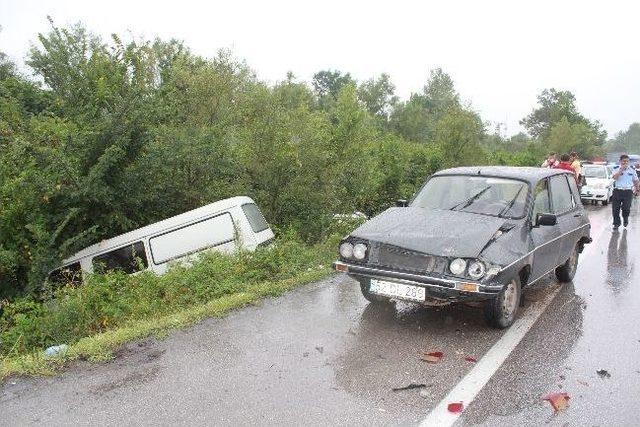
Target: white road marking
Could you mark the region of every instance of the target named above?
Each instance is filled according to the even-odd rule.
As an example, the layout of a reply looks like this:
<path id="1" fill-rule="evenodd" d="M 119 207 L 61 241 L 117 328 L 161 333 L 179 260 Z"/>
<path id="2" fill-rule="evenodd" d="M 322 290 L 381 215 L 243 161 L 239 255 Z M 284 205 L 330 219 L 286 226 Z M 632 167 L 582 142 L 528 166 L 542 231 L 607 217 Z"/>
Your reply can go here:
<path id="1" fill-rule="evenodd" d="M 429 414 L 421 423 L 421 427 L 446 426 L 452 426 L 463 412 L 459 413 L 452 413 L 448 411 L 448 404 L 462 402 L 465 409 L 469 405 L 504 362 L 530 329 L 549 304 L 556 296 L 562 286 L 558 286 L 542 299 L 533 303 L 513 324 L 505 333 L 477 363 L 457 385 Z"/>

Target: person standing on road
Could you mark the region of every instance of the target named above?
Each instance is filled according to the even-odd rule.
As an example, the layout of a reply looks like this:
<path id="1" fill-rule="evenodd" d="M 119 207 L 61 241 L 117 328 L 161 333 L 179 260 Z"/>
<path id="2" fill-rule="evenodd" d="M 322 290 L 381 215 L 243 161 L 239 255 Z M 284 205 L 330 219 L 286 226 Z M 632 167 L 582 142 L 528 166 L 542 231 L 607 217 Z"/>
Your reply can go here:
<path id="1" fill-rule="evenodd" d="M 581 188 L 583 183 L 582 184 L 583 178 L 581 165 L 578 154 L 575 151 L 570 153 L 570 156 L 571 166 L 574 170 L 576 175 L 576 179 L 578 186 L 578 188 Z"/>
<path id="2" fill-rule="evenodd" d="M 620 217 L 620 211 L 622 214 L 623 226 L 628 227 L 628 218 L 634 192 L 640 191 L 640 180 L 635 170 L 630 165 L 630 160 L 628 155 L 624 154 L 620 156 L 620 164 L 615 166 L 613 169 L 614 188 L 612 198 L 613 230 L 617 230 L 621 224 Z"/>
<path id="3" fill-rule="evenodd" d="M 557 166 L 558 162 L 556 158 L 556 153 L 554 152 L 550 152 L 547 156 L 546 160 L 542 163 L 541 167 L 544 168 L 553 168 Z"/>

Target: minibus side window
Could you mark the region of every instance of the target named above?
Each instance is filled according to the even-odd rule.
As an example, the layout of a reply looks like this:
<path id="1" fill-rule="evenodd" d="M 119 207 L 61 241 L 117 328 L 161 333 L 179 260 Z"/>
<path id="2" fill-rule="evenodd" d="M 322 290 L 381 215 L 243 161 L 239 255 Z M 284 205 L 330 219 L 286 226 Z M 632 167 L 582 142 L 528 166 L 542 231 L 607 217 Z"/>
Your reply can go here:
<path id="1" fill-rule="evenodd" d="M 242 205 L 242 209 L 254 233 L 258 233 L 263 231 L 269 228 L 268 224 L 258 207 L 254 203 L 250 203 Z"/>
<path id="2" fill-rule="evenodd" d="M 93 262 L 94 271 L 98 273 L 102 273 L 113 270 L 120 270 L 129 274 L 148 268 L 148 263 L 143 242 L 136 242 L 136 243 L 102 254 L 93 258 Z"/>
<path id="3" fill-rule="evenodd" d="M 227 212 L 156 236 L 150 237 L 149 242 L 153 262 L 157 265 L 210 248 L 212 248 L 233 242 L 236 238 L 234 224 L 231 215 Z"/>
<path id="4" fill-rule="evenodd" d="M 52 271 L 48 276 L 47 281 L 52 284 L 58 285 L 62 285 L 71 284 L 75 286 L 82 284 L 82 274 L 81 270 L 80 261 L 72 264 L 62 267 Z"/>

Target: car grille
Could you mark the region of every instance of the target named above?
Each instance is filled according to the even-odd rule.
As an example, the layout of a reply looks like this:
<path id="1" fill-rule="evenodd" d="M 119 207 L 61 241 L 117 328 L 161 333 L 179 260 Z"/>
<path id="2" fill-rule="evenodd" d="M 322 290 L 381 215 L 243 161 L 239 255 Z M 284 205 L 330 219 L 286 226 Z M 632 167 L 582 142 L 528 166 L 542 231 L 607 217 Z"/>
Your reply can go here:
<path id="1" fill-rule="evenodd" d="M 446 266 L 446 258 L 429 255 L 400 248 L 388 245 L 381 245 L 378 250 L 377 259 L 376 264 L 380 266 L 409 271 L 425 273 L 434 273 L 443 274 Z"/>

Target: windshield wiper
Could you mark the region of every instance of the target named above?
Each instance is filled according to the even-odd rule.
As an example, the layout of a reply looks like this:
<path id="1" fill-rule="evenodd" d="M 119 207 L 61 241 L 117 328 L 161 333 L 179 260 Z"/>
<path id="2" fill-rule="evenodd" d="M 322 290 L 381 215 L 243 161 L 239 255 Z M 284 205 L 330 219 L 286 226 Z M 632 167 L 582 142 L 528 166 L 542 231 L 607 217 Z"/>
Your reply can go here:
<path id="1" fill-rule="evenodd" d="M 469 206 L 490 188 L 491 188 L 491 184 L 487 186 L 474 195 L 467 199 L 458 203 L 449 209 L 450 210 L 455 210 L 458 206 L 462 205 L 459 210 L 463 209 Z"/>
<path id="2" fill-rule="evenodd" d="M 516 194 L 514 198 L 498 213 L 498 217 L 502 217 L 503 214 L 507 212 L 512 208 L 524 187 L 525 186 L 521 186 L 519 190 Z"/>

